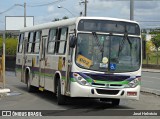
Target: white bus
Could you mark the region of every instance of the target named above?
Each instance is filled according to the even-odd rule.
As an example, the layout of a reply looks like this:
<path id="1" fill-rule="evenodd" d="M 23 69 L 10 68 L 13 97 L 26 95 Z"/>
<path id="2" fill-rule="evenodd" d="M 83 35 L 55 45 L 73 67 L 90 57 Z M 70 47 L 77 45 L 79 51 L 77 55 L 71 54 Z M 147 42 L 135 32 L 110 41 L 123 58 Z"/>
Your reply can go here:
<path id="1" fill-rule="evenodd" d="M 141 81 L 141 63 L 142 65 L 141 56 L 141 39 L 140 28 L 137 22 L 128 20 L 111 18 L 101 17 L 80 17 L 64 20 L 48 23 L 43 24 L 25 28 L 20 31 L 19 39 L 19 43 L 17 47 L 16 64 L 16 73 L 17 77 L 21 79 L 21 81 L 27 84 L 28 91 L 33 91 L 34 87 L 38 87 L 42 91 L 47 90 L 52 92 L 56 94 L 58 104 L 64 104 L 65 102 L 66 96 L 73 97 L 84 97 L 97 98 L 103 101 L 110 101 L 114 106 L 119 105 L 121 99 L 133 99 L 138 100 L 139 98 Z"/>

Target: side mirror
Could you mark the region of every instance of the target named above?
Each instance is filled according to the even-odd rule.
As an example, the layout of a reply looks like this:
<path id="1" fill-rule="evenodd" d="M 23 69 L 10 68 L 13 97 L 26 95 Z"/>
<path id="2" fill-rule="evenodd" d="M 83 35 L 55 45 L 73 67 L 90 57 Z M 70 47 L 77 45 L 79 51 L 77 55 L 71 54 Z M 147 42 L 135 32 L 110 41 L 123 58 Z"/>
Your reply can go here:
<path id="1" fill-rule="evenodd" d="M 70 37 L 69 46 L 72 48 L 74 48 L 76 44 L 77 40 L 77 38 L 73 35 L 71 36 Z"/>

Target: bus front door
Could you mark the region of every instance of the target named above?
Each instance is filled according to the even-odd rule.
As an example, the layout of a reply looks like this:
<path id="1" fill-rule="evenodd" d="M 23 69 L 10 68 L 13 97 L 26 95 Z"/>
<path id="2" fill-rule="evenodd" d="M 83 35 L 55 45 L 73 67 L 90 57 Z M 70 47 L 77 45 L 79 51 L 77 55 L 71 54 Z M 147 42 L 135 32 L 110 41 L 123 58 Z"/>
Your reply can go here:
<path id="1" fill-rule="evenodd" d="M 22 65 L 21 78 L 21 82 L 22 82 L 26 83 L 25 76 L 25 71 L 26 57 L 27 59 L 26 54 L 27 43 L 27 39 L 28 38 L 24 37 L 24 40 L 22 44 L 22 58 L 21 56 Z"/>
<path id="2" fill-rule="evenodd" d="M 39 66 L 40 64 L 39 69 L 39 90 L 42 91 L 44 90 L 45 78 L 45 74 L 44 76 L 45 72 L 45 43 L 47 39 L 47 37 L 42 37 L 42 38 L 40 46 L 40 62 Z"/>

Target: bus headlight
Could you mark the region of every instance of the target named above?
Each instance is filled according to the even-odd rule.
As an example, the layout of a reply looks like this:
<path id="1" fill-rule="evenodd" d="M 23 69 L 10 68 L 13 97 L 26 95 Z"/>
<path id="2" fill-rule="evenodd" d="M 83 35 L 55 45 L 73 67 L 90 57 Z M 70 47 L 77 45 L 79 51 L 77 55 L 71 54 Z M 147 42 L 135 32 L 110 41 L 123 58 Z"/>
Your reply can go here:
<path id="1" fill-rule="evenodd" d="M 77 73 L 73 73 L 73 76 L 79 84 L 87 86 L 90 85 L 87 81 L 88 80 L 86 80 L 81 76 Z"/>
<path id="2" fill-rule="evenodd" d="M 139 86 L 139 80 L 140 79 L 136 78 L 135 79 L 129 82 L 125 87 L 128 88 L 135 88 L 138 84 Z"/>

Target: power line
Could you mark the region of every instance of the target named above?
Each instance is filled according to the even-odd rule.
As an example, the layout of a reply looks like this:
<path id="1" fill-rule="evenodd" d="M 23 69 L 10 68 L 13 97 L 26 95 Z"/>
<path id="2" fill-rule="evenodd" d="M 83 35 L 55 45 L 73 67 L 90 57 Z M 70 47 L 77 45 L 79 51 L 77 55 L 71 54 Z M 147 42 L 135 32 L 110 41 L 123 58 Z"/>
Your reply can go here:
<path id="1" fill-rule="evenodd" d="M 43 4 L 35 5 L 26 5 L 29 7 L 39 7 L 46 6 L 57 3 L 65 1 L 66 0 L 57 0 L 55 1 Z"/>
<path id="2" fill-rule="evenodd" d="M 44 0 L 40 1 L 40 0 L 36 2 L 33 0 L 31 1 L 27 1 L 27 4 L 33 5 L 46 4 L 46 1 L 49 1 L 47 3 L 52 1 L 54 0 L 50 0 L 42 1 Z"/>
<path id="3" fill-rule="evenodd" d="M 80 5 L 83 4 L 84 4 L 84 16 L 87 16 L 87 5 L 88 1 L 86 0 L 81 0 Z"/>
<path id="4" fill-rule="evenodd" d="M 113 2 L 120 1 L 128 1 L 129 2 L 131 0 L 104 0 L 107 1 L 115 1 Z M 148 1 L 160 1 L 158 0 L 133 0 L 136 1 L 145 1 L 143 2 Z"/>
<path id="5" fill-rule="evenodd" d="M 12 6 L 6 10 L 2 12 L 0 12 L 0 14 L 2 14 L 9 11 L 13 9 L 16 5 L 14 5 Z"/>
<path id="6" fill-rule="evenodd" d="M 29 7 L 37 7 L 46 6 L 57 3 L 64 1 L 66 0 L 57 0 L 55 1 L 43 4 L 35 5 L 26 5 Z M 2 14 L 7 12 L 13 9 L 14 7 L 19 6 L 19 4 L 15 4 L 13 5 L 6 10 L 2 12 L 0 12 L 0 14 Z"/>

